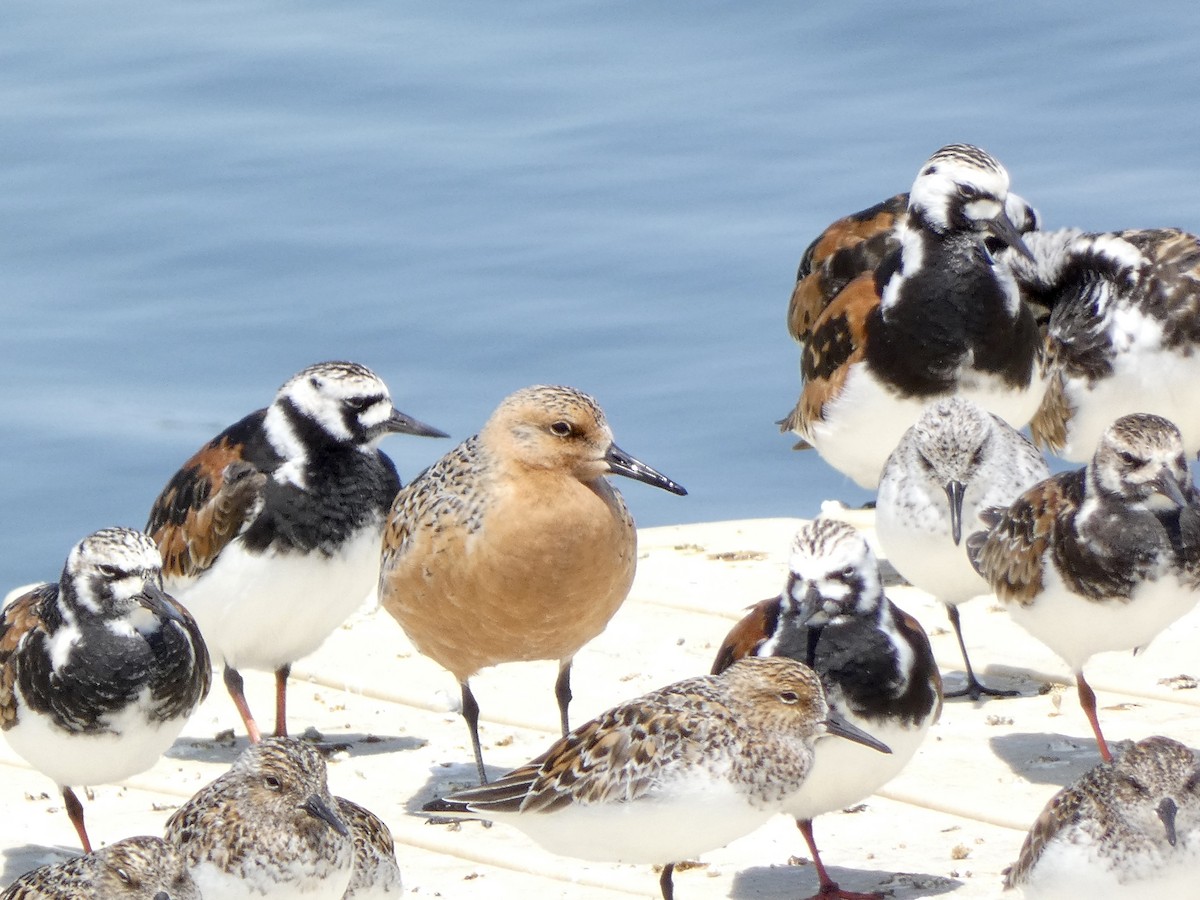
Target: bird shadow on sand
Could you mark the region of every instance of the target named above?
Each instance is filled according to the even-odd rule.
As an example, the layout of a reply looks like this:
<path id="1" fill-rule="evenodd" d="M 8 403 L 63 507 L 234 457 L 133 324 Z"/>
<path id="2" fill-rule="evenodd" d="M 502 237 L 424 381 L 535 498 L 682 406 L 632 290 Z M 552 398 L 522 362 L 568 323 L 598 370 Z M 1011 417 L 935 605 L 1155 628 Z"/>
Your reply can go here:
<path id="1" fill-rule="evenodd" d="M 444 763 L 430 768 L 429 778 L 405 801 L 405 809 L 409 814 L 419 817 L 431 818 L 431 814 L 422 812 L 422 807 L 431 800 L 443 797 L 452 792 L 472 787 L 478 786 L 479 782 L 477 771 L 473 760 L 464 762 Z M 493 782 L 508 773 L 511 769 L 485 766 L 489 782 Z"/>
<path id="2" fill-rule="evenodd" d="M 82 850 L 77 847 L 40 845 L 35 843 L 6 847 L 0 854 L 4 860 L 0 872 L 0 886 L 7 886 L 18 877 L 36 868 L 47 865 L 60 863 L 82 854 Z"/>
<path id="3" fill-rule="evenodd" d="M 1032 783 L 1062 787 L 1073 782 L 1102 761 L 1092 735 L 1069 736 L 1057 733 L 1011 733 L 990 738 L 989 743 L 994 754 L 1018 776 Z M 1115 755 L 1119 754 L 1130 742 L 1114 742 L 1109 744 Z"/>
<path id="4" fill-rule="evenodd" d="M 963 884 L 957 879 L 932 874 L 902 873 L 874 870 L 828 867 L 829 876 L 845 890 L 864 892 L 878 891 L 889 897 L 904 898 L 930 897 L 952 892 Z M 777 865 L 746 868 L 735 875 L 729 896 L 735 900 L 766 897 L 786 897 L 807 896 L 818 889 L 819 885 L 815 868 L 810 865 Z M 683 884 L 677 881 L 677 886 L 682 890 Z"/>
<path id="5" fill-rule="evenodd" d="M 408 735 L 381 735 L 349 732 L 332 735 L 319 735 L 311 731 L 292 736 L 310 742 L 326 756 L 343 752 L 353 758 L 359 758 L 419 749 L 429 743 L 424 738 Z M 244 735 L 234 736 L 228 732 L 206 738 L 181 735 L 164 755 L 168 758 L 187 761 L 231 764 L 250 744 Z"/>

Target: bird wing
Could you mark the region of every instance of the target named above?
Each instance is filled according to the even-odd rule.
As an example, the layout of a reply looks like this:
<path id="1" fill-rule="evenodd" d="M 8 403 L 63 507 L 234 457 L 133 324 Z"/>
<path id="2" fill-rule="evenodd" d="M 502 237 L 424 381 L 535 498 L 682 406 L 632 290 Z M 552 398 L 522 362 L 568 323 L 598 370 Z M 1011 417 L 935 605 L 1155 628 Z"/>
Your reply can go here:
<path id="1" fill-rule="evenodd" d="M 1025 839 L 1016 862 L 1005 870 L 1005 889 L 1011 889 L 1025 883 L 1048 843 L 1065 827 L 1076 819 L 1083 805 L 1083 792 L 1074 788 L 1069 788 L 1061 791 L 1053 797 L 1035 821 Z"/>
<path id="2" fill-rule="evenodd" d="M 1051 476 L 1029 489 L 1007 508 L 992 508 L 979 513 L 988 530 L 969 536 L 967 550 L 972 562 L 1002 601 L 1029 604 L 1041 589 L 1047 549 L 1055 532 L 1074 516 L 1082 501 L 1083 469 Z"/>
<path id="3" fill-rule="evenodd" d="M 780 613 L 781 601 L 779 597 L 773 597 L 754 605 L 750 610 L 728 633 L 716 655 L 711 671 L 714 675 L 719 674 L 739 659 L 749 656 L 754 656 L 761 645 L 776 629 Z"/>
<path id="4" fill-rule="evenodd" d="M 1137 248 L 1146 259 L 1147 269 L 1146 290 L 1139 303 L 1146 311 L 1167 322 L 1180 331 L 1168 340 L 1184 340 L 1190 343 L 1200 341 L 1200 240 L 1194 235 L 1175 228 L 1163 228 L 1119 232 L 1120 237 Z"/>
<path id="5" fill-rule="evenodd" d="M 802 258 L 788 309 L 788 330 L 795 340 L 804 345 L 810 339 L 815 322 L 848 284 L 862 274 L 874 271 L 884 257 L 900 246 L 894 232 L 896 222 L 907 210 L 908 193 L 901 193 L 869 208 L 842 218 L 829 225 L 807 248 Z"/>
<path id="6" fill-rule="evenodd" d="M 608 711 L 555 742 L 545 754 L 492 783 L 455 793 L 424 808 L 431 812 L 517 813 L 550 812 L 571 804 L 588 805 L 634 801 L 654 791 L 661 781 L 664 770 L 696 761 L 707 751 L 701 735 L 710 734 L 714 740 L 725 731 L 713 719 L 730 718 L 727 708 L 718 699 L 709 677 L 684 680 Z"/>
<path id="7" fill-rule="evenodd" d="M 780 423 L 782 431 L 793 431 L 808 436 L 811 424 L 823 418 L 826 404 L 834 400 L 840 395 L 851 366 L 865 358 L 865 336 L 868 317 L 879 308 L 880 301 L 874 273 L 866 273 L 848 284 L 818 318 L 812 329 L 811 336 L 802 353 L 801 372 L 804 383 L 799 401 L 792 413 Z"/>
<path id="8" fill-rule="evenodd" d="M 0 624 L 0 729 L 7 729 L 16 723 L 17 710 L 15 693 L 18 674 L 18 649 L 35 634 L 44 639 L 48 637 L 48 630 L 40 612 L 43 600 L 58 590 L 58 584 L 42 585 L 16 598 L 4 608 Z"/>
<path id="9" fill-rule="evenodd" d="M 277 457 L 257 452 L 245 442 L 248 427 L 265 416 L 265 410 L 260 410 L 215 438 L 188 460 L 169 482 L 154 503 L 145 530 L 158 545 L 163 558 L 163 572 L 168 577 L 192 577 L 209 568 L 224 548 L 248 527 L 262 508 L 265 489 Z"/>

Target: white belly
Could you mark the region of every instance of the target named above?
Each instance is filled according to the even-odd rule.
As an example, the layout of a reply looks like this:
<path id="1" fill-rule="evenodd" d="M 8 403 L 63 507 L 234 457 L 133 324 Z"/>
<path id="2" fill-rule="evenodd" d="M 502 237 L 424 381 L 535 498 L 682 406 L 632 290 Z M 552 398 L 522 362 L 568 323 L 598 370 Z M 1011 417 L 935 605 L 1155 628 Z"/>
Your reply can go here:
<path id="1" fill-rule="evenodd" d="M 814 750 L 814 761 L 808 776 L 801 788 L 786 801 L 783 811 L 797 819 L 811 819 L 825 813 L 845 808 L 865 799 L 896 776 L 913 757 L 928 731 L 931 719 L 918 726 L 882 725 L 870 723 L 843 710 L 843 714 L 849 721 L 883 742 L 892 750 L 892 754 L 885 754 L 859 744 L 834 736 L 825 737 L 817 741 Z"/>
<path id="2" fill-rule="evenodd" d="M 379 526 L 364 528 L 331 558 L 316 554 L 248 554 L 239 541 L 227 546 L 210 570 L 193 579 L 167 581 L 166 590 L 186 606 L 197 619 L 215 666 L 223 661 L 233 667 L 272 671 L 315 651 L 330 633 L 369 598 L 378 582 L 381 536 Z"/>
<path id="3" fill-rule="evenodd" d="M 1146 646 L 1159 632 L 1191 610 L 1200 595 L 1171 575 L 1145 583 L 1135 590 L 1131 601 L 1109 600 L 1099 602 L 1086 600 L 1068 590 L 1053 566 L 1047 566 L 1043 575 L 1044 590 L 1034 603 L 1027 606 L 1009 602 L 1006 606 L 1013 619 L 1062 658 L 1074 672 L 1079 672 L 1089 657 L 1098 652 L 1135 649 Z"/>
<path id="4" fill-rule="evenodd" d="M 1119 416 L 1134 413 L 1153 413 L 1167 418 L 1179 427 L 1188 455 L 1200 452 L 1200 405 L 1196 398 L 1196 387 L 1200 382 L 1200 352 L 1185 356 L 1155 348 L 1136 346 L 1115 358 L 1113 374 L 1089 388 L 1085 379 L 1066 379 L 1064 385 L 1066 398 L 1075 412 L 1067 427 L 1067 441 L 1059 456 L 1070 461 L 1086 462 L 1091 459 L 1103 431 Z"/>
<path id="5" fill-rule="evenodd" d="M 777 806 L 757 807 L 726 783 L 718 780 L 703 790 L 694 784 L 685 796 L 672 799 L 646 797 L 633 802 L 567 806 L 548 813 L 497 814 L 494 820 L 516 826 L 541 846 L 556 854 L 597 861 L 660 864 L 694 858 L 701 853 L 722 847 L 760 827 L 778 810 Z"/>
<path id="6" fill-rule="evenodd" d="M 950 532 L 949 504 L 944 492 L 940 491 L 941 496 L 922 496 L 918 501 L 905 506 L 881 485 L 877 500 L 876 515 L 876 532 L 885 557 L 907 581 L 945 603 L 956 605 L 981 594 L 990 593 L 990 587 L 971 565 L 965 551 L 965 536 L 983 527 L 977 516 L 967 519 L 968 510 L 964 509 L 963 540 L 956 546 Z M 914 482 L 908 482 L 905 490 L 917 490 Z M 889 482 L 886 487 L 893 488 L 896 482 Z"/>
<path id="7" fill-rule="evenodd" d="M 1118 860 L 1113 858 L 1113 847 L 1097 847 L 1095 841 L 1077 834 L 1078 842 L 1070 842 L 1060 839 L 1051 842 L 1044 850 L 1020 896 L 1030 900 L 1170 900 L 1194 900 L 1200 893 L 1200 851 L 1195 840 L 1181 840 L 1176 848 L 1165 848 L 1161 853 L 1155 848 L 1143 847 Z"/>
<path id="8" fill-rule="evenodd" d="M 12 749 L 32 766 L 54 780 L 60 787 L 96 785 L 120 781 L 151 768 L 179 735 L 188 717 L 184 715 L 172 720 L 148 722 L 140 704 L 135 703 L 120 714 L 108 719 L 115 733 L 89 735 L 67 732 L 53 724 L 49 718 L 23 708 L 17 725 L 4 732 Z"/>
<path id="9" fill-rule="evenodd" d="M 810 435 L 804 435 L 826 461 L 868 490 L 877 486 L 884 465 L 906 430 L 916 422 L 928 403 L 956 394 L 973 401 L 984 409 L 997 415 L 1018 429 L 1027 424 L 1037 410 L 1044 392 L 1044 383 L 1035 377 L 1029 389 L 1018 392 L 1006 387 L 999 378 L 965 371 L 957 391 L 923 399 L 899 397 L 881 385 L 864 363 L 852 367 L 838 398 L 826 405 L 824 419 L 812 423 Z"/>
<path id="10" fill-rule="evenodd" d="M 341 868 L 329 867 L 322 877 L 315 877 L 311 872 L 289 871 L 282 865 L 282 872 L 249 871 L 235 877 L 206 862 L 202 862 L 190 868 L 191 874 L 203 897 L 219 898 L 223 900 L 313 900 L 342 900 L 351 877 L 351 869 L 348 865 Z"/>

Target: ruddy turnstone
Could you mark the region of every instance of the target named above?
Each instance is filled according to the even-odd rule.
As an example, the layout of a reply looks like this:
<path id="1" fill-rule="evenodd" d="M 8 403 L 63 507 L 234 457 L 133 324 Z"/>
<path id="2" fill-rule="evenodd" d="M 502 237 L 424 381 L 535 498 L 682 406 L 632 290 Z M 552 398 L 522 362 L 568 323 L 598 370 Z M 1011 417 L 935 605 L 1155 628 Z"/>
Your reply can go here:
<path id="1" fill-rule="evenodd" d="M 1006 872 L 1005 888 L 1022 888 L 1026 900 L 1076 900 L 1081 897 L 1104 898 L 1152 898 L 1156 900 L 1193 900 L 1197 895 L 1197 874 L 1200 870 L 1200 762 L 1193 751 L 1173 739 L 1157 736 L 1139 741 L 1113 762 L 1100 764 L 1054 796 L 1034 824 L 1023 845 L 1019 858 Z"/>
<path id="2" fill-rule="evenodd" d="M 887 558 L 906 580 L 944 602 L 961 651 L 968 681 L 963 689 L 945 693 L 945 697 L 967 696 L 976 701 L 981 695 L 1008 696 L 1016 692 L 991 689 L 976 679 L 962 634 L 958 605 L 991 589 L 970 563 L 961 538 L 985 527 L 978 513 L 989 507 L 1007 506 L 1027 489 L 1050 475 L 1048 466 L 1036 448 L 1003 420 L 964 398 L 954 397 L 931 404 L 901 440 L 885 465 L 877 493 L 876 533 Z"/>
<path id="3" fill-rule="evenodd" d="M 823 296 L 818 289 L 795 300 L 789 323 L 802 337 L 802 394 L 793 412 L 780 423 L 817 449 L 824 459 L 864 487 L 875 488 L 887 456 L 929 401 L 956 394 L 965 396 L 1017 426 L 1026 424 L 1038 407 L 1044 387 L 1041 371 L 1041 341 L 1033 311 L 1023 303 L 1011 274 L 995 262 L 992 246 L 997 242 L 1028 252 L 1006 208 L 1010 178 L 998 161 L 977 147 L 959 144 L 942 147 L 922 167 L 910 192 L 906 212 L 895 228 L 899 246 L 874 267 L 855 276 L 818 312 Z M 865 264 L 856 258 L 847 267 Z"/>
<path id="4" fill-rule="evenodd" d="M 506 397 L 481 430 L 426 470 L 396 496 L 384 533 L 379 598 L 417 648 L 457 677 L 481 784 L 486 781 L 478 730 L 479 709 L 468 680 L 483 668 L 510 661 L 550 659 L 561 663 L 555 688 L 563 733 L 568 732 L 569 676 L 574 653 L 602 631 L 624 600 L 632 584 L 636 562 L 636 528 L 620 494 L 604 476 L 621 475 L 682 495 L 685 489 L 617 447 L 603 412 L 592 397 L 567 386 L 532 386 Z"/>
<path id="5" fill-rule="evenodd" d="M 199 889 L 191 877 L 178 850 L 158 837 L 140 836 L 126 839 L 60 863 L 40 867 L 19 877 L 0 896 L 0 900 L 202 900 Z"/>
<path id="6" fill-rule="evenodd" d="M 1200 451 L 1200 403 L 1196 403 L 1196 387 L 1200 382 L 1200 243 L 1196 236 L 1174 228 L 1091 234 L 1070 230 L 1042 233 L 1029 238 L 1033 261 L 1009 252 L 1002 257 L 1027 295 L 1052 308 L 1046 340 L 1048 387 L 1043 403 L 1030 424 L 1035 441 L 1068 460 L 1083 462 L 1091 456 L 1105 427 L 1120 415 L 1144 411 L 1160 415 L 1177 424 L 1188 452 Z"/>
<path id="7" fill-rule="evenodd" d="M 210 661 L 198 627 L 187 611 L 161 590 L 161 557 L 153 542 L 143 533 L 127 528 L 106 528 L 87 536 L 69 552 L 60 580 L 34 589 L 5 606 L 0 624 L 0 728 L 16 753 L 59 785 L 69 817 L 85 851 L 91 851 L 82 805 L 70 786 L 117 782 L 151 767 L 176 738 L 193 710 L 206 697 L 211 681 Z"/>
<path id="8" fill-rule="evenodd" d="M 392 432 L 445 438 L 445 434 L 394 409 L 386 385 L 366 367 L 347 361 L 313 364 L 286 381 L 269 407 L 250 414 L 205 445 L 173 476 L 155 502 L 146 528 L 162 550 L 167 587 L 195 614 L 215 660 L 224 662 L 224 680 L 254 743 L 262 736 L 245 700 L 241 667 L 276 672 L 276 735 L 286 734 L 286 684 L 292 662 L 312 652 L 370 595 L 378 576 L 378 547 L 386 511 L 401 484 L 393 464 L 376 446 Z"/>
<path id="9" fill-rule="evenodd" d="M 806 248 L 797 271 L 796 284 L 788 308 L 788 330 L 795 341 L 803 346 L 809 341 L 815 321 L 850 282 L 863 274 L 875 272 L 885 259 L 901 247 L 901 226 L 908 211 L 909 193 L 905 192 L 889 198 L 871 207 L 841 218 L 830 225 Z M 1005 200 L 1006 213 L 1019 234 L 1025 236 L 1038 229 L 1038 213 L 1019 195 L 1009 191 Z M 990 249 L 999 251 L 1006 243 L 992 238 Z M 1044 317 L 1049 311 L 1035 308 Z"/>
<path id="10" fill-rule="evenodd" d="M 885 755 L 848 742 L 822 741 L 815 745 L 812 768 L 799 790 L 785 802 L 783 810 L 794 817 L 808 844 L 821 886 L 814 898 L 880 898 L 882 894 L 843 891 L 826 872 L 813 836 L 812 821 L 816 816 L 858 803 L 892 779 L 910 760 L 941 711 L 941 682 L 927 636 L 919 623 L 884 597 L 878 565 L 866 541 L 854 528 L 842 522 L 819 519 L 801 526 L 792 544 L 787 582 L 781 595 L 758 604 L 730 631 L 717 655 L 713 671 L 718 674 L 740 657 L 783 656 L 807 662 L 820 676 L 829 706 L 847 721 L 888 746 L 892 752 Z"/>
<path id="11" fill-rule="evenodd" d="M 353 875 L 342 900 L 382 900 L 400 895 L 403 891 L 401 874 L 395 854 L 393 839 L 389 828 L 378 816 L 363 807 L 344 798 L 336 797 L 338 815 L 349 828 L 354 844 L 354 858 Z"/>
<path id="12" fill-rule="evenodd" d="M 1196 604 L 1200 589 L 1200 498 L 1192 481 L 1178 428 L 1159 416 L 1140 414 L 1121 417 L 1105 431 L 1092 461 L 1083 469 L 1054 475 L 1029 489 L 1007 508 L 986 511 L 980 516 L 988 530 L 974 533 L 967 541 L 972 561 L 1019 624 L 1062 657 L 1075 674 L 1080 701 L 1092 727 L 1102 758 L 1112 760 L 1096 714 L 1095 697 L 1083 674 L 1083 665 L 1096 652 L 1141 648 Z"/>
<path id="13" fill-rule="evenodd" d="M 839 735 L 886 753 L 887 747 L 840 718 L 826 703 L 819 680 L 809 667 L 790 659 L 749 659 L 736 662 L 720 675 L 688 678 L 616 707 L 559 739 L 542 755 L 491 784 L 460 791 L 425 805 L 425 812 L 486 818 L 514 825 L 552 853 L 592 860 L 664 864 L 660 884 L 663 900 L 672 900 L 674 863 L 722 846 L 762 825 L 802 785 L 812 765 L 814 744 L 825 735 Z"/>
<path id="14" fill-rule="evenodd" d="M 354 840 L 328 788 L 326 764 L 318 751 L 308 744 L 285 737 L 275 737 L 251 745 L 239 756 L 230 770 L 199 791 L 167 820 L 165 838 L 180 849 L 192 876 L 204 896 L 226 900 L 303 897 L 307 900 L 342 900 L 352 878 L 355 854 Z"/>

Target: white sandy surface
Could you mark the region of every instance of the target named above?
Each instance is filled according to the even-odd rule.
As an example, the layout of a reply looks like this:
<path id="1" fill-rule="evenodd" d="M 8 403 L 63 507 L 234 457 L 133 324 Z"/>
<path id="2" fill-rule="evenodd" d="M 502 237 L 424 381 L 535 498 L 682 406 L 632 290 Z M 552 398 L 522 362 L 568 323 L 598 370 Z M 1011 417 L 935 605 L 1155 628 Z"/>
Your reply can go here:
<path id="1" fill-rule="evenodd" d="M 1021 689 L 1022 697 L 982 702 L 951 700 L 914 760 L 897 779 L 854 811 L 821 816 L 814 826 L 830 874 L 849 890 L 890 890 L 893 897 L 998 898 L 1003 868 L 1016 858 L 1025 831 L 1052 794 L 1099 760 L 1064 664 L 1010 621 L 994 599 L 984 596 L 961 608 L 972 660 L 991 684 Z M 644 866 L 587 863 L 553 856 L 505 825 L 430 825 L 418 809 L 433 796 L 474 782 L 474 767 L 453 677 L 417 654 L 388 614 L 368 606 L 334 634 L 317 653 L 295 665 L 289 698 L 294 732 L 312 726 L 327 740 L 349 745 L 329 762 L 332 790 L 374 810 L 393 828 L 407 893 L 413 897 L 578 898 L 658 897 L 657 874 Z M 784 584 L 786 552 L 799 519 L 768 519 L 645 529 L 641 532 L 639 570 L 631 596 L 605 632 L 577 655 L 573 675 L 572 723 L 668 682 L 708 671 L 724 635 L 750 604 L 777 594 Z M 1193 611 L 1140 654 L 1102 653 L 1086 667 L 1110 744 L 1161 733 L 1200 746 L 1200 692 L 1196 688 L 1200 612 Z M 89 832 L 97 845 L 142 833 L 159 834 L 172 809 L 224 770 L 246 742 L 214 739 L 223 730 L 242 726 L 218 676 L 211 694 L 166 757 L 149 771 L 118 786 L 97 786 L 85 803 Z M 808 897 L 818 884 L 803 841 L 791 820 L 779 815 L 761 829 L 674 875 L 679 899 Z M 472 681 L 481 708 L 483 751 L 495 776 L 541 753 L 557 734 L 553 662 L 501 666 Z M 0 883 L 74 851 L 74 835 L 54 786 L 0 743 Z M 942 606 L 910 586 L 890 587 L 888 596 L 924 623 L 950 687 L 960 684 L 962 664 Z M 247 694 L 264 727 L 272 727 L 274 681 L 269 674 L 247 672 Z M 844 517 L 869 530 L 871 513 L 849 512 Z"/>

